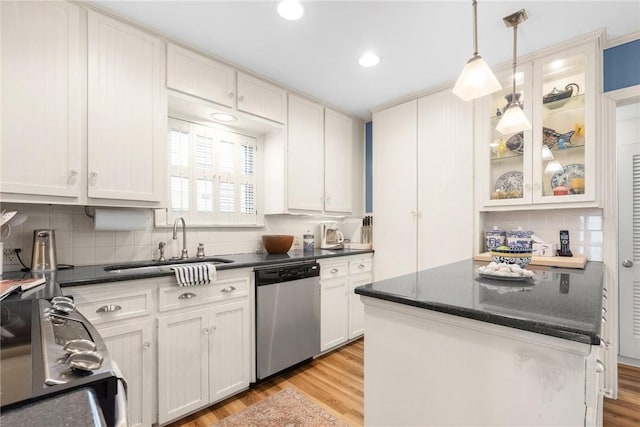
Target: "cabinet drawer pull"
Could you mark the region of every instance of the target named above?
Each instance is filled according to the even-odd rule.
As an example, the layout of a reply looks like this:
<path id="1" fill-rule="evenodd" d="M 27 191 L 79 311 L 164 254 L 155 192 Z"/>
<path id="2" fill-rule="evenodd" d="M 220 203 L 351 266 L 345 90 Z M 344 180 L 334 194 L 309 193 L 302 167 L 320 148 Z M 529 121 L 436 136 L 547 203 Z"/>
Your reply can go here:
<path id="1" fill-rule="evenodd" d="M 119 305 L 115 304 L 109 304 L 99 307 L 96 311 L 96 313 L 109 313 L 121 310 L 123 308 Z"/>
<path id="2" fill-rule="evenodd" d="M 220 292 L 226 293 L 235 291 L 237 289 L 233 286 L 227 286 L 223 288 L 222 288 Z"/>
<path id="3" fill-rule="evenodd" d="M 360 264 L 356 267 L 359 269 L 362 269 L 366 267 L 362 264 Z"/>
<path id="4" fill-rule="evenodd" d="M 606 367 L 603 362 L 599 361 L 601 360 L 596 360 L 595 365 L 596 363 L 596 372 L 598 373 L 602 373 L 606 371 Z"/>
<path id="5" fill-rule="evenodd" d="M 330 270 L 330 273 L 334 274 L 338 272 L 339 270 L 335 268 L 334 268 Z"/>
<path id="6" fill-rule="evenodd" d="M 186 292 L 188 293 L 184 293 L 178 296 L 178 299 L 184 300 L 185 299 L 189 299 L 193 298 L 197 296 L 198 295 L 190 292 Z"/>

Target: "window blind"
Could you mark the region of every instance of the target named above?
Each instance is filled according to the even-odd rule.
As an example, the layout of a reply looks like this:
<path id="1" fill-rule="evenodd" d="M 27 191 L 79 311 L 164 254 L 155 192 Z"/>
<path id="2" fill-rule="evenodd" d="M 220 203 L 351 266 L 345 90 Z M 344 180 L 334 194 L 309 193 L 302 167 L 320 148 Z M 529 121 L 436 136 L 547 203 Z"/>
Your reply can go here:
<path id="1" fill-rule="evenodd" d="M 170 156 L 169 162 L 170 188 L 169 194 L 171 210 L 170 221 L 181 215 L 191 224 L 257 224 L 257 202 L 258 198 L 256 180 L 258 167 L 257 160 L 257 143 L 255 138 L 237 133 L 174 119 L 169 119 L 169 132 Z"/>

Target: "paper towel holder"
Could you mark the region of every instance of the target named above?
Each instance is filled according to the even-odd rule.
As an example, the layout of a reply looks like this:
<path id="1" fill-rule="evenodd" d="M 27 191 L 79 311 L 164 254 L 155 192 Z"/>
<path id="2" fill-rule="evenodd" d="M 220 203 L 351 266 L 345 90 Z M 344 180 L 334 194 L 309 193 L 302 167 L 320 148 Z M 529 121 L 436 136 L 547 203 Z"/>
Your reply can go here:
<path id="1" fill-rule="evenodd" d="M 147 228 L 148 224 L 148 213 L 143 212 L 142 209 L 118 208 L 111 208 L 93 207 L 85 206 L 85 215 L 91 219 L 94 225 L 95 230 L 116 231 L 126 231 L 143 230 Z"/>

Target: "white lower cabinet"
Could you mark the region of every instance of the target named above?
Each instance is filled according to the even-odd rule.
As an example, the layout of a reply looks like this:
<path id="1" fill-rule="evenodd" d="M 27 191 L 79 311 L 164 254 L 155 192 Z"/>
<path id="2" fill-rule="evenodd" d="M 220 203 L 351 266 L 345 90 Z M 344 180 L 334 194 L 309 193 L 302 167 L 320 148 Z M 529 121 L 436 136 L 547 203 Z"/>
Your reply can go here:
<path id="1" fill-rule="evenodd" d="M 364 334 L 364 307 L 358 295 L 354 293 L 354 288 L 372 282 L 372 254 L 367 254 L 359 256 L 342 257 L 327 261 L 319 260 L 321 267 L 321 351 L 323 352 L 360 336 Z"/>
<path id="2" fill-rule="evenodd" d="M 158 423 L 162 425 L 249 387 L 252 355 L 249 295 L 252 281 L 252 271 L 247 269 L 218 272 L 218 279 L 214 285 L 204 286 L 178 287 L 174 282 L 159 286 L 158 321 Z"/>
<path id="3" fill-rule="evenodd" d="M 153 389 L 153 351 L 152 347 L 153 337 L 153 322 L 150 318 L 116 326 L 103 326 L 97 328 L 107 347 L 110 356 L 117 364 L 127 382 L 128 418 L 129 427 L 140 426 L 150 426 L 152 422 L 152 399 L 153 393 L 149 392 Z"/>
<path id="4" fill-rule="evenodd" d="M 347 341 L 348 331 L 348 277 L 321 281 L 321 351 L 327 350 L 337 345 Z"/>
<path id="5" fill-rule="evenodd" d="M 63 289 L 64 295 L 73 297 L 78 311 L 84 315 L 96 328 L 104 340 L 111 359 L 116 362 L 127 382 L 128 412 L 129 426 L 151 426 L 154 421 L 152 408 L 154 404 L 154 354 L 155 350 L 154 321 L 155 302 L 153 296 L 157 287 L 156 278 L 113 283 L 71 287 Z"/>
<path id="6" fill-rule="evenodd" d="M 158 318 L 158 422 L 162 424 L 194 411 L 209 404 L 220 400 L 248 387 L 250 378 L 250 348 L 249 301 L 245 300 L 221 304 L 213 307 L 182 311 L 178 313 Z"/>

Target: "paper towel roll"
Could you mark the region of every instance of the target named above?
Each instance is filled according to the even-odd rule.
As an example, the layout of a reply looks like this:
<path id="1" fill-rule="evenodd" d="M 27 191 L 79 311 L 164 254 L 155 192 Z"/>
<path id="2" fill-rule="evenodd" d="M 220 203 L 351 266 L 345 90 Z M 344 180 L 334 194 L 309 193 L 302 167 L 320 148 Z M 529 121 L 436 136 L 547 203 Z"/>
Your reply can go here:
<path id="1" fill-rule="evenodd" d="M 94 218 L 95 230 L 118 231 L 142 230 L 147 228 L 147 223 L 149 214 L 149 210 L 133 209 L 111 209 L 95 208 Z"/>

